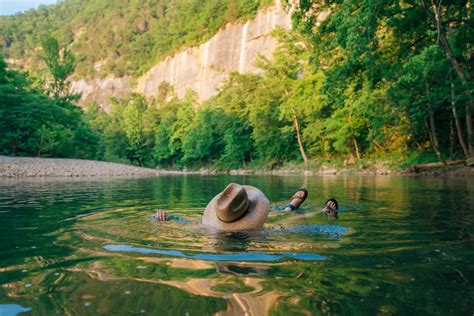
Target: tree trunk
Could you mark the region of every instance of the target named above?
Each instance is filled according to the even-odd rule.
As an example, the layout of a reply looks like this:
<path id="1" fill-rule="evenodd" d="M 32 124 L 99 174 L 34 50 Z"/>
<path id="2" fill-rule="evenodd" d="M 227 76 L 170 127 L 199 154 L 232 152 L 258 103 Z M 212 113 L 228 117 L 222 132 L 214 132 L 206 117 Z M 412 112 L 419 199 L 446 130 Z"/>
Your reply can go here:
<path id="1" fill-rule="evenodd" d="M 454 84 L 452 81 L 451 86 L 451 106 L 455 123 L 457 132 L 457 137 L 458 135 L 459 142 L 463 150 L 466 159 L 470 157 L 469 156 L 468 149 L 464 141 L 464 139 L 462 129 L 460 125 L 460 120 L 457 112 L 456 103 L 454 96 Z"/>
<path id="2" fill-rule="evenodd" d="M 300 152 L 303 159 L 306 167 L 308 166 L 308 159 L 307 157 L 302 143 L 301 134 L 300 128 L 297 115 L 295 113 L 294 116 L 294 122 L 297 134 L 297 139 Z"/>
<path id="3" fill-rule="evenodd" d="M 41 155 L 42 148 L 44 139 L 43 128 L 42 126 L 41 132 L 41 136 L 38 150 L 37 157 L 40 157 Z"/>
<path id="4" fill-rule="evenodd" d="M 450 133 L 449 137 L 450 141 L 450 148 L 449 153 L 448 160 L 452 160 L 453 155 L 454 143 L 455 138 L 453 124 L 453 119 L 451 119 L 450 122 Z"/>
<path id="5" fill-rule="evenodd" d="M 421 4 L 427 14 L 433 18 L 436 27 L 438 32 L 438 43 L 445 53 L 447 57 L 451 63 L 459 79 L 463 88 L 463 92 L 465 95 L 467 100 L 466 103 L 466 119 L 468 142 L 468 149 L 470 157 L 474 157 L 474 138 L 472 124 L 472 112 L 474 107 L 474 103 L 472 95 L 470 92 L 468 85 L 469 78 L 466 77 L 452 51 L 448 41 L 445 35 L 444 29 L 441 23 L 441 16 L 440 18 L 441 9 L 440 5 L 433 4 L 434 15 L 432 15 L 429 9 L 426 5 L 423 0 L 421 0 Z"/>
<path id="6" fill-rule="evenodd" d="M 468 148 L 469 156 L 474 157 L 474 138 L 472 124 L 472 110 L 474 107 L 474 103 L 472 95 L 469 90 L 468 86 L 468 82 L 459 64 L 453 54 L 448 43 L 446 38 L 442 32 L 440 35 L 440 40 L 441 46 L 444 50 L 453 67 L 454 68 L 463 88 L 463 92 L 466 97 L 466 123 L 468 139 Z"/>
<path id="7" fill-rule="evenodd" d="M 434 113 L 431 102 L 429 100 L 427 105 L 429 110 L 429 127 L 426 123 L 431 143 L 434 150 L 439 159 L 443 164 L 445 166 L 447 166 L 447 164 L 439 149 L 439 144 L 435 126 Z M 429 94 L 429 87 L 428 83 L 425 83 L 426 95 L 428 98 Z"/>
<path id="8" fill-rule="evenodd" d="M 473 142 L 474 142 L 472 119 L 472 112 L 474 107 L 472 97 L 470 103 L 466 103 L 466 122 L 468 134 L 472 136 L 468 139 L 469 149 L 469 154 L 472 159 L 474 156 L 473 148 L 474 146 Z M 466 47 L 467 51 L 467 73 L 470 74 L 472 73 L 472 69 L 470 68 L 472 55 L 471 50 L 471 46 L 469 42 Z M 471 21 L 472 4 L 470 0 L 466 2 L 467 21 Z"/>
<path id="9" fill-rule="evenodd" d="M 468 142 L 469 154 L 470 157 L 474 157 L 474 139 L 472 123 L 472 109 L 473 105 L 472 100 L 467 102 L 466 105 L 466 122 L 468 138 Z"/>
<path id="10" fill-rule="evenodd" d="M 442 163 L 444 166 L 448 166 L 446 161 L 442 155 L 439 149 L 439 145 L 436 131 L 434 121 L 434 115 L 432 111 L 430 111 L 429 118 L 429 125 L 427 124 L 426 123 L 429 135 L 433 150 L 434 150 L 438 158 Z"/>
<path id="11" fill-rule="evenodd" d="M 352 140 L 355 148 L 356 154 L 357 159 L 359 160 L 361 159 L 358 145 L 357 141 L 354 136 L 352 136 Z"/>
<path id="12" fill-rule="evenodd" d="M 418 165 L 414 164 L 409 170 L 413 172 L 424 171 L 426 171 L 435 168 L 441 167 L 444 165 L 440 162 L 434 162 L 430 163 L 422 164 Z M 449 166 L 458 165 L 464 165 L 466 164 L 466 160 L 458 160 L 454 161 L 449 161 L 448 164 Z"/>
<path id="13" fill-rule="evenodd" d="M 386 150 L 382 147 L 383 146 L 379 144 L 375 138 L 373 141 L 373 143 L 377 149 L 381 150 L 383 152 Z"/>

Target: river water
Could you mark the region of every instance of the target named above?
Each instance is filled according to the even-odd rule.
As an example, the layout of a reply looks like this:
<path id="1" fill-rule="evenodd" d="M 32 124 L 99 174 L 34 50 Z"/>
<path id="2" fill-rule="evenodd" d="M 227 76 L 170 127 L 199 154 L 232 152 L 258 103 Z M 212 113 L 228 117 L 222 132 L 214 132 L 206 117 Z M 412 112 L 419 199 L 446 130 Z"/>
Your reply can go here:
<path id="1" fill-rule="evenodd" d="M 471 178 L 437 178 L 328 176 L 323 177 L 275 176 L 166 176 L 157 178 L 80 180 L 0 180 L 0 315 L 30 314 L 35 315 L 209 315 L 321 314 L 334 315 L 472 315 L 474 310 L 474 183 Z M 261 189 L 271 201 L 272 211 L 262 231 L 251 234 L 211 234 L 200 227 L 200 216 L 208 201 L 230 182 L 253 185 Z M 303 184 L 307 186 L 310 194 L 300 214 L 280 211 L 291 194 Z M 318 210 L 329 197 L 338 198 L 340 210 L 338 219 L 329 219 Z M 151 220 L 152 209 L 166 208 L 179 219 L 161 223 Z"/>

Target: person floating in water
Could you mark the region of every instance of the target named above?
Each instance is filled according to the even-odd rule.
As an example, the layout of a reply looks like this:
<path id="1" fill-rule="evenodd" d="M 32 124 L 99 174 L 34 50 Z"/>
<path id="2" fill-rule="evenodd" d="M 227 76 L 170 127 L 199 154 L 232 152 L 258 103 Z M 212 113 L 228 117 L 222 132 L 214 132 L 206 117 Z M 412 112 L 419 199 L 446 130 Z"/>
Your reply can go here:
<path id="1" fill-rule="evenodd" d="M 270 203 L 262 191 L 255 187 L 246 185 L 241 185 L 234 183 L 230 183 L 222 192 L 218 194 L 209 202 L 204 211 L 202 222 L 203 226 L 215 230 L 227 232 L 244 231 L 252 231 L 261 229 L 268 216 L 270 208 Z M 291 198 L 286 210 L 292 211 L 298 209 L 307 197 L 308 193 L 306 189 L 299 189 Z M 336 199 L 329 199 L 325 204 L 323 211 L 330 217 L 337 218 L 337 209 L 338 207 Z M 158 221 L 165 221 L 169 219 L 166 210 L 160 209 L 156 212 L 155 216 Z"/>
<path id="2" fill-rule="evenodd" d="M 246 185 L 241 185 L 234 183 L 230 183 L 222 192 L 218 194 L 209 202 L 204 211 L 202 218 L 202 223 L 204 227 L 214 230 L 227 232 L 244 231 L 252 231 L 259 230 L 263 225 L 268 216 L 270 208 L 270 203 L 262 191 L 255 187 Z M 169 219 L 166 210 L 161 209 L 156 212 L 155 216 L 158 221 L 165 221 Z"/>

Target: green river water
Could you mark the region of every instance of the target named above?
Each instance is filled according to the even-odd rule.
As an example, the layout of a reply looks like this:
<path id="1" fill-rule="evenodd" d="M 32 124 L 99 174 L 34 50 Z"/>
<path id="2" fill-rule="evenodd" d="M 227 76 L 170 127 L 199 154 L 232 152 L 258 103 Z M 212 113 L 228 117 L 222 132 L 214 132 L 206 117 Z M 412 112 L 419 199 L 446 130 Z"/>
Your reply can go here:
<path id="1" fill-rule="evenodd" d="M 474 181 L 470 178 L 436 178 L 331 176 L 323 177 L 273 176 L 166 176 L 157 178 L 73 180 L 0 180 L 0 315 L 226 315 L 458 315 L 474 315 Z M 200 216 L 208 201 L 230 182 L 253 185 L 261 189 L 271 201 L 272 211 L 262 231 L 251 234 L 210 234 L 200 226 Z M 286 213 L 281 210 L 291 194 L 302 185 L 308 186 L 309 196 L 301 213 Z M 337 220 L 328 218 L 318 211 L 328 197 L 337 197 L 341 211 Z M 159 223 L 151 220 L 152 209 L 164 208 L 182 219 Z"/>

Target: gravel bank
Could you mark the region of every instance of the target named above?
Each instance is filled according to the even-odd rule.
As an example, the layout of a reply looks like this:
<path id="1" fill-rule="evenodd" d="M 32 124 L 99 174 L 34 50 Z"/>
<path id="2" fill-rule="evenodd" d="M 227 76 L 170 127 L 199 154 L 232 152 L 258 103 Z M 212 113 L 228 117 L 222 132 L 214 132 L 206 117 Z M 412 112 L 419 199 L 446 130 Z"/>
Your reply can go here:
<path id="1" fill-rule="evenodd" d="M 160 174 L 159 170 L 131 166 L 122 164 L 99 161 L 76 159 L 42 158 L 14 157 L 0 156 L 0 177 L 16 178 L 23 177 L 109 177 L 132 176 L 155 176 Z"/>

